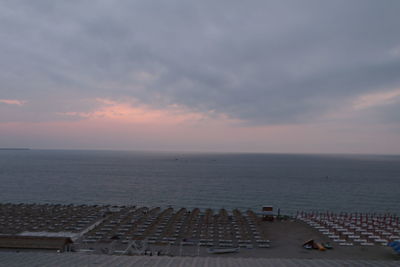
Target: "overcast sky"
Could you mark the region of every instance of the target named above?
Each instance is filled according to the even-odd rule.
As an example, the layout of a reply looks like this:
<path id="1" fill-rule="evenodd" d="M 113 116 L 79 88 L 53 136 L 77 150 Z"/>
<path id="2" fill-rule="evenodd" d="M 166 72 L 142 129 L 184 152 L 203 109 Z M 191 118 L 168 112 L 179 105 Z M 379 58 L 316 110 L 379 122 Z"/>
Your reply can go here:
<path id="1" fill-rule="evenodd" d="M 400 153 L 400 0 L 272 1 L 151 1 L 52 1 L 36 1 L 0 0 L 0 147 L 111 149 L 229 151 L 248 152 L 347 153 Z"/>

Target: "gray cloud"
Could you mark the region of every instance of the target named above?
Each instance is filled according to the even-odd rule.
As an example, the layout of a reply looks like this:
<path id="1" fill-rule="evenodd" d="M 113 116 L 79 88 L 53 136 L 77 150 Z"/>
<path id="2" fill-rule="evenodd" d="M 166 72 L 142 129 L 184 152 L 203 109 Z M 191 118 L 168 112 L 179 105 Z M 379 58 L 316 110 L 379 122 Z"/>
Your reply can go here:
<path id="1" fill-rule="evenodd" d="M 399 1 L 353 1 L 313 1 L 192 1 L 68 1 L 1 1 L 0 6 L 0 81 L 0 98 L 29 100 L 30 105 L 12 113 L 18 119 L 49 120 L 58 112 L 84 111 L 94 107 L 83 99 L 99 97 L 118 99 L 134 97 L 145 103 L 159 107 L 176 103 L 197 111 L 213 110 L 255 124 L 273 124 L 312 121 L 328 111 L 337 108 L 361 94 L 400 87 L 400 34 Z M 153 75 L 154 79 L 148 80 L 139 77 L 144 72 Z M 387 117 L 391 117 L 396 105 L 388 109 Z M 7 119 L 13 119 L 9 112 Z"/>

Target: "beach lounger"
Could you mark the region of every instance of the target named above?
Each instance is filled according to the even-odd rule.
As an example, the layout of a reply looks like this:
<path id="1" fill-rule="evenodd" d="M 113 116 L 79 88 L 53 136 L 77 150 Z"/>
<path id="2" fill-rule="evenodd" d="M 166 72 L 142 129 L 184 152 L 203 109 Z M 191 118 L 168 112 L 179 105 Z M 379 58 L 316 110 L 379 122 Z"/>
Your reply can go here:
<path id="1" fill-rule="evenodd" d="M 359 244 L 362 246 L 373 246 L 374 244 L 375 243 L 368 242 L 364 242 Z"/>
<path id="2" fill-rule="evenodd" d="M 354 246 L 354 244 L 350 242 L 343 242 L 338 244 L 341 246 Z"/>

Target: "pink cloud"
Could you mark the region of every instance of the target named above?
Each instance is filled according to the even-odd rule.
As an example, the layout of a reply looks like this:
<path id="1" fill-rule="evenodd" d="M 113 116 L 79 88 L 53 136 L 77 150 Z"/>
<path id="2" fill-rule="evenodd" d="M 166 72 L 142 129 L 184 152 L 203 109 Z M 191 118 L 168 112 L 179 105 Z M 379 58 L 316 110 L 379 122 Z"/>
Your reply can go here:
<path id="1" fill-rule="evenodd" d="M 400 93 L 400 89 L 396 89 L 396 90 L 387 91 L 383 92 L 378 92 L 367 94 L 361 96 L 357 99 L 356 100 L 354 104 L 354 109 L 358 110 L 372 107 L 385 105 L 390 104 L 396 102 L 396 100 L 399 100 Z"/>
<path id="2" fill-rule="evenodd" d="M 22 100 L 8 99 L 0 99 L 0 103 L 2 103 L 10 105 L 16 105 L 21 106 L 25 104 L 27 102 Z"/>
<path id="3" fill-rule="evenodd" d="M 355 99 L 344 102 L 339 106 L 339 105 L 325 114 L 321 115 L 321 121 L 341 121 L 344 123 L 347 121 L 352 120 L 356 122 L 361 119 L 365 121 L 369 115 L 365 115 L 366 111 L 370 110 L 370 109 L 382 107 L 400 102 L 400 89 L 395 89 L 383 91 L 378 91 L 366 94 L 359 95 Z"/>
<path id="4" fill-rule="evenodd" d="M 98 98 L 95 101 L 100 104 L 100 107 L 90 112 L 69 112 L 61 113 L 61 115 L 68 116 L 79 117 L 85 120 L 93 121 L 114 122 L 133 124 L 162 125 L 171 125 L 201 123 L 206 121 L 209 123 L 213 121 L 222 120 L 226 122 L 239 122 L 236 120 L 230 119 L 226 116 L 222 114 L 216 114 L 211 111 L 207 113 L 196 112 L 190 111 L 185 108 L 178 105 L 173 105 L 163 108 L 156 108 L 141 104 L 134 100 L 123 102 L 119 102 L 107 99 Z"/>

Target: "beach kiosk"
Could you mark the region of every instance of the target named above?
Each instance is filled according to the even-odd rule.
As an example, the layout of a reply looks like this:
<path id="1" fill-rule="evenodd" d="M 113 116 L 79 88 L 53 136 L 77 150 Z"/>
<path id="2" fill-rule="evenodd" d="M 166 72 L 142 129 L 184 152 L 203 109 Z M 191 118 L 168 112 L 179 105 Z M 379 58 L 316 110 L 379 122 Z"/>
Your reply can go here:
<path id="1" fill-rule="evenodd" d="M 273 206 L 264 206 L 262 209 L 262 213 L 263 221 L 272 221 L 274 220 L 273 213 Z"/>

